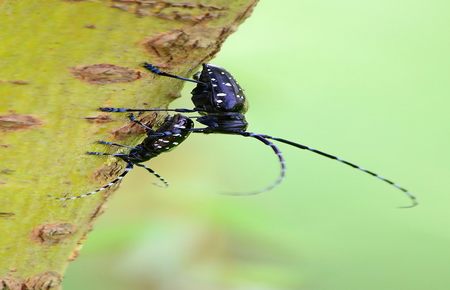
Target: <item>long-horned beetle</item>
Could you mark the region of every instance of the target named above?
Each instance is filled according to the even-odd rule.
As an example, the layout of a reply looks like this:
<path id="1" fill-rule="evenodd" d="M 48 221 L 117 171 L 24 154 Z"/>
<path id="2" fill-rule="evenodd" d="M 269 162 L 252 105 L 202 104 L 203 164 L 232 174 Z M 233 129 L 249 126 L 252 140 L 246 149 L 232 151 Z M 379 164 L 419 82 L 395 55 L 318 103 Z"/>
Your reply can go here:
<path id="1" fill-rule="evenodd" d="M 406 189 L 386 178 L 352 163 L 335 156 L 299 143 L 284 139 L 263 134 L 247 132 L 247 122 L 244 115 L 247 110 L 247 101 L 242 89 L 229 72 L 222 68 L 209 64 L 204 64 L 201 72 L 195 74 L 192 79 L 187 78 L 161 71 L 156 67 L 148 63 L 144 63 L 143 67 L 155 74 L 185 81 L 192 82 L 197 84 L 191 93 L 193 102 L 195 107 L 191 109 L 180 108 L 174 109 L 148 108 L 136 109 L 103 107 L 99 110 L 106 112 L 131 112 L 158 111 L 188 113 L 197 112 L 202 115 L 196 120 L 207 127 L 203 128 L 193 129 L 190 132 L 208 134 L 215 133 L 239 135 L 254 138 L 262 142 L 271 148 L 278 157 L 281 169 L 278 179 L 271 185 L 259 191 L 252 192 L 246 194 L 255 194 L 269 190 L 280 184 L 285 175 L 285 163 L 281 151 L 270 140 L 281 142 L 295 147 L 309 151 L 340 162 L 377 178 L 393 186 L 407 195 L 410 199 L 412 203 L 408 207 L 413 207 L 418 204 L 415 196 Z"/>
<path id="2" fill-rule="evenodd" d="M 187 138 L 193 128 L 193 121 L 187 117 L 180 114 L 172 116 L 168 116 L 159 128 L 155 131 L 135 118 L 134 114 L 130 114 L 129 119 L 145 129 L 147 136 L 139 145 L 133 147 L 107 141 L 97 141 L 97 143 L 112 146 L 130 149 L 128 153 L 122 153 L 112 154 L 101 152 L 87 152 L 88 155 L 107 156 L 112 156 L 121 159 L 127 163 L 124 172 L 107 184 L 93 191 L 85 193 L 81 195 L 57 198 L 62 201 L 67 200 L 72 200 L 87 197 L 109 188 L 121 180 L 133 169 L 134 165 L 145 169 L 156 177 L 166 186 L 169 184 L 157 173 L 152 169 L 140 163 L 145 162 L 165 152 L 167 152 L 177 146 Z"/>

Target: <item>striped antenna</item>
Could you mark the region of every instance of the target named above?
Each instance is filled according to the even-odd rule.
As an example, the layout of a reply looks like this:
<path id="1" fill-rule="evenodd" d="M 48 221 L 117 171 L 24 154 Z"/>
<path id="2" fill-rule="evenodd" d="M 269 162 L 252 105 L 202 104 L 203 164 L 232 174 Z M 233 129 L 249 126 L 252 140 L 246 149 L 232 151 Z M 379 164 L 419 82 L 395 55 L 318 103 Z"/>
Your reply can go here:
<path id="1" fill-rule="evenodd" d="M 245 137 L 251 137 L 256 139 L 260 141 L 266 145 L 271 147 L 271 148 L 277 156 L 279 160 L 280 166 L 280 173 L 278 177 L 272 184 L 261 190 L 245 193 L 222 193 L 227 195 L 242 196 L 254 195 L 262 193 L 271 190 L 280 184 L 283 180 L 284 179 L 286 170 L 285 161 L 281 152 L 276 145 L 271 142 L 264 137 L 260 135 L 252 133 L 246 132 L 238 132 L 234 134 L 238 134 Z"/>
<path id="2" fill-rule="evenodd" d="M 259 135 L 261 137 L 281 142 L 289 145 L 315 153 L 340 162 L 368 174 L 381 180 L 393 186 L 399 190 L 405 193 L 411 201 L 411 205 L 407 206 L 402 206 L 399 208 L 410 208 L 414 207 L 418 204 L 417 199 L 411 192 L 390 180 L 383 177 L 373 172 L 363 168 L 355 164 L 342 159 L 338 157 L 304 145 L 297 143 L 284 139 L 267 135 Z"/>
<path id="3" fill-rule="evenodd" d="M 91 195 L 93 195 L 101 191 L 103 191 L 111 187 L 124 178 L 133 168 L 133 164 L 131 163 L 127 163 L 127 165 L 123 173 L 117 177 L 117 178 L 105 185 L 94 191 L 93 191 L 83 194 L 76 196 L 57 198 L 58 200 L 63 201 L 79 199 L 87 197 Z"/>

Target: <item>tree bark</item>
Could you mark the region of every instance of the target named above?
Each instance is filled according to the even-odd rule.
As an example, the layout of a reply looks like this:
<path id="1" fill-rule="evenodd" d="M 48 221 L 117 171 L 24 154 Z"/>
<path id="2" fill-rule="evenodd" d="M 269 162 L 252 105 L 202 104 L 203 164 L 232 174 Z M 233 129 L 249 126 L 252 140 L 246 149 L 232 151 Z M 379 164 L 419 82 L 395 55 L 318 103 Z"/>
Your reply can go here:
<path id="1" fill-rule="evenodd" d="M 0 289 L 59 289 L 63 274 L 69 262 L 75 258 L 95 220 L 102 212 L 106 201 L 112 190 L 104 191 L 89 198 L 63 202 L 56 199 L 64 196 L 78 195 L 95 189 L 118 176 L 124 167 L 124 163 L 115 159 L 84 155 L 86 151 L 111 151 L 115 149 L 95 144 L 96 140 L 109 140 L 134 146 L 142 139 L 144 131 L 129 122 L 124 114 L 106 114 L 95 110 L 101 106 L 124 107 L 165 107 L 178 96 L 183 82 L 154 76 L 142 69 L 139 64 L 146 61 L 183 76 L 192 75 L 201 63 L 209 61 L 218 51 L 223 42 L 251 12 L 258 0 L 222 0 L 152 1 L 148 0 L 76 1 L 50 0 L 46 1 L 28 0 L 5 0 L 0 2 L 0 283 Z M 163 116 L 148 113 L 141 118 L 148 124 L 157 126 Z"/>

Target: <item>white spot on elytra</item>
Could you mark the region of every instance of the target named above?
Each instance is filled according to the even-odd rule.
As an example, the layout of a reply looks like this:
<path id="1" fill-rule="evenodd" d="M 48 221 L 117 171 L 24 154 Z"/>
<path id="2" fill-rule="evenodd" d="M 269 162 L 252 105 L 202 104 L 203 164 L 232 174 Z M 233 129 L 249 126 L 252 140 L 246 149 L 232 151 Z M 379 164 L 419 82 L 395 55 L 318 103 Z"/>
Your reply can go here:
<path id="1" fill-rule="evenodd" d="M 224 101 L 220 100 L 217 100 L 217 103 L 222 103 Z"/>
<path id="2" fill-rule="evenodd" d="M 226 94 L 224 93 L 218 93 L 217 96 L 226 96 Z"/>
<path id="3" fill-rule="evenodd" d="M 229 83 L 225 83 L 225 86 L 227 86 L 231 87 L 232 85 Z"/>

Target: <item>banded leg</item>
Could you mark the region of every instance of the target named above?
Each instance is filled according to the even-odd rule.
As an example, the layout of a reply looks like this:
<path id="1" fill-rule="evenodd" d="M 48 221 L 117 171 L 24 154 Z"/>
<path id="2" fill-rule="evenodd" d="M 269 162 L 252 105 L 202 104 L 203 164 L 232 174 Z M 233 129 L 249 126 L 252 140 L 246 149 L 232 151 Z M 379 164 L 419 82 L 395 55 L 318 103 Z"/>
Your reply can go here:
<path id="1" fill-rule="evenodd" d="M 100 152 L 86 152 L 86 154 L 91 155 L 107 156 L 111 156 L 118 157 L 125 161 L 127 160 L 125 158 L 129 156 L 128 154 L 112 154 Z M 169 184 L 168 183 L 165 179 L 153 170 L 141 164 L 134 164 L 134 165 L 145 168 L 146 169 L 155 176 L 163 183 L 164 183 L 164 187 L 168 187 Z M 133 149 L 134 147 L 125 146 Z M 161 187 L 160 185 L 156 184 L 154 185 Z M 113 142 L 109 142 L 103 141 L 107 143 L 111 143 Z M 116 144 L 119 145 L 124 146 L 126 145 Z M 110 145 L 116 145 L 114 144 L 107 144 Z M 105 144 L 103 143 L 102 143 L 100 144 Z"/>
<path id="2" fill-rule="evenodd" d="M 99 110 L 105 112 L 113 112 L 117 113 L 130 112 L 170 112 L 189 113 L 200 112 L 204 112 L 206 111 L 193 108 L 195 109 L 190 109 L 180 108 L 174 109 L 154 108 L 134 109 L 126 108 L 122 108 L 104 107 L 100 107 Z"/>
<path id="3" fill-rule="evenodd" d="M 143 63 L 143 67 L 153 73 L 162 76 L 164 76 L 180 80 L 185 81 L 206 85 L 206 83 L 192 79 L 187 78 L 175 75 L 161 71 L 160 69 L 149 63 Z"/>
<path id="4" fill-rule="evenodd" d="M 155 137 L 163 137 L 172 136 L 179 137 L 181 136 L 180 132 L 168 131 L 164 131 L 166 132 L 152 132 L 148 134 L 148 136 Z M 206 134 L 203 129 L 191 129 L 190 132 L 200 133 L 204 133 Z"/>
<path id="5" fill-rule="evenodd" d="M 130 171 L 134 168 L 132 163 L 127 163 L 127 165 L 123 173 L 113 180 L 107 184 L 101 187 L 96 190 L 83 194 L 76 196 L 57 198 L 58 200 L 62 201 L 73 200 L 87 197 L 91 195 L 93 195 L 101 191 L 103 191 L 109 188 L 114 185 L 125 177 L 128 173 Z"/>
<path id="6" fill-rule="evenodd" d="M 113 146 L 126 148 L 130 149 L 134 149 L 134 147 L 120 144 L 112 142 L 100 140 L 96 142 L 99 144 L 108 145 Z"/>
<path id="7" fill-rule="evenodd" d="M 120 158 L 124 159 L 123 158 L 128 156 L 128 154 L 114 154 L 102 152 L 95 152 L 89 151 L 85 153 L 88 155 L 105 156 L 111 156 Z"/>
<path id="8" fill-rule="evenodd" d="M 153 132 L 153 129 L 144 124 L 140 121 L 135 118 L 134 114 L 130 113 L 128 116 L 128 117 L 130 120 L 130 121 L 135 123 L 139 125 L 144 128 L 147 132 Z"/>
<path id="9" fill-rule="evenodd" d="M 163 183 L 166 188 L 169 186 L 168 182 L 160 175 L 152 169 L 142 164 L 134 164 L 137 166 L 141 167 L 145 169 L 150 173 L 156 177 Z M 155 183 L 153 184 L 160 187 L 163 187 Z"/>
<path id="10" fill-rule="evenodd" d="M 284 139 L 267 135 L 262 134 L 258 135 L 264 138 L 273 140 L 281 142 L 295 147 L 309 151 L 340 162 L 361 171 L 379 179 L 380 180 L 387 183 L 401 191 L 405 193 L 409 197 L 411 201 L 411 205 L 407 206 L 403 206 L 400 208 L 410 208 L 418 205 L 417 199 L 411 192 L 390 180 L 383 177 L 373 172 L 363 168 L 355 164 L 342 159 L 338 157 L 321 151 L 302 144 L 297 143 Z"/>

